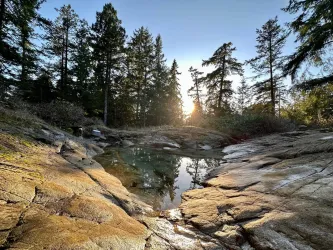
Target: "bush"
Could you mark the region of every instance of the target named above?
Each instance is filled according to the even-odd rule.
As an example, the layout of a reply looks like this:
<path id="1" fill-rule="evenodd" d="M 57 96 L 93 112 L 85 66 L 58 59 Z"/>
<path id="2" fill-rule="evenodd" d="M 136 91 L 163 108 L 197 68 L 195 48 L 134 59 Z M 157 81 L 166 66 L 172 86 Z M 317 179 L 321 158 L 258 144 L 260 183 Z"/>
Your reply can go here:
<path id="1" fill-rule="evenodd" d="M 54 101 L 50 103 L 37 104 L 33 105 L 32 108 L 33 112 L 39 117 L 53 125 L 63 128 L 67 128 L 77 126 L 89 126 L 95 124 L 100 124 L 100 121 L 95 118 L 89 118 L 85 117 L 85 112 L 82 108 L 72 103 L 65 101 Z"/>
<path id="2" fill-rule="evenodd" d="M 294 129 L 295 125 L 290 121 L 285 119 L 274 117 L 274 116 L 255 113 L 248 113 L 243 115 L 233 114 L 229 115 L 218 118 L 208 119 L 209 127 L 216 129 L 220 131 L 228 134 L 235 137 L 250 137 L 259 135 L 263 135 L 271 133 L 288 131 Z"/>
<path id="3" fill-rule="evenodd" d="M 49 103 L 36 104 L 32 105 L 32 109 L 35 114 L 39 117 L 48 122 L 59 127 L 66 127 L 77 126 L 82 125 L 84 118 L 84 112 L 82 108 L 76 106 L 71 103 L 63 101 L 54 101 Z"/>
<path id="4" fill-rule="evenodd" d="M 80 126 L 86 127 L 99 125 L 102 126 L 103 124 L 101 120 L 97 118 L 89 118 L 85 117 L 85 113 L 82 108 L 72 103 L 64 101 L 54 101 L 50 103 L 43 103 L 33 104 L 23 101 L 19 98 L 15 97 L 10 97 L 6 101 L 0 102 L 0 122 L 13 123 L 20 125 L 28 124 L 31 126 L 43 120 L 55 126 L 60 127 L 68 131 L 71 127 Z"/>

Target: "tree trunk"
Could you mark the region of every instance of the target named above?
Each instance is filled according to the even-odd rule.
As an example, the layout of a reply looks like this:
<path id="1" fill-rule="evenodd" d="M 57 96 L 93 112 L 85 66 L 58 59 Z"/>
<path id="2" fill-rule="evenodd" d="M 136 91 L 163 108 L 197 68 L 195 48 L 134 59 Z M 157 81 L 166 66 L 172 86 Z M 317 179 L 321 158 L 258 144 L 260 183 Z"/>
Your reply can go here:
<path id="1" fill-rule="evenodd" d="M 61 72 L 60 87 L 61 97 L 63 100 L 64 96 L 64 56 L 65 42 L 65 38 L 63 34 L 62 41 L 62 46 L 63 44 L 61 51 Z"/>
<path id="2" fill-rule="evenodd" d="M 21 73 L 21 84 L 26 84 L 27 78 L 27 68 L 26 61 L 27 63 L 26 56 L 26 44 L 27 40 L 25 34 L 22 34 L 22 56 Z"/>
<path id="3" fill-rule="evenodd" d="M 0 46 L 2 46 L 2 36 L 4 23 L 5 7 L 5 0 L 1 0 L 0 13 Z M 5 84 L 3 80 L 3 77 L 0 77 L 0 100 L 2 100 L 4 95 L 5 95 L 6 89 Z M 2 66 L 4 65 L 0 65 L 0 76 L 2 76 L 3 67 Z"/>
<path id="4" fill-rule="evenodd" d="M 195 82 L 196 80 L 195 84 L 196 86 L 197 98 L 197 102 L 200 109 L 201 111 L 201 105 L 200 101 L 199 88 L 198 78 L 196 76 Z"/>
<path id="5" fill-rule="evenodd" d="M 113 118 L 114 120 L 113 125 L 116 125 L 115 123 L 117 120 L 117 105 L 115 100 L 114 99 L 113 97 L 114 114 Z M 118 126 L 121 124 L 119 123 L 117 125 Z"/>
<path id="6" fill-rule="evenodd" d="M 225 68 L 225 62 L 226 58 L 227 57 L 223 56 L 222 69 L 222 76 L 220 84 L 220 88 L 218 102 L 218 108 L 221 109 L 222 105 L 222 94 L 223 90 L 224 80 L 225 74 L 224 76 Z"/>
<path id="7" fill-rule="evenodd" d="M 65 46 L 65 61 L 64 78 L 64 83 L 66 87 L 68 83 L 68 49 L 69 43 L 68 45 L 69 33 L 69 27 L 66 27 L 66 31 Z"/>
<path id="8" fill-rule="evenodd" d="M 146 126 L 146 113 L 145 109 L 146 109 L 144 106 L 143 120 L 143 125 L 144 129 Z"/>
<path id="9" fill-rule="evenodd" d="M 142 109 L 143 109 L 143 124 L 142 122 L 143 127 L 146 127 L 146 101 L 148 100 L 143 99 L 144 101 Z M 144 98 L 147 98 L 147 68 L 145 67 L 144 83 L 143 86 L 144 86 L 144 90 L 146 90 L 145 93 L 146 91 Z"/>
<path id="10" fill-rule="evenodd" d="M 281 89 L 279 89 L 279 119 L 281 116 Z"/>
<path id="11" fill-rule="evenodd" d="M 270 62 L 269 60 L 270 66 L 270 86 L 271 101 L 272 111 L 271 109 L 272 115 L 276 116 L 275 115 L 275 89 L 273 75 L 273 66 L 272 49 L 272 38 L 270 38 L 269 48 L 270 52 Z"/>
<path id="12" fill-rule="evenodd" d="M 107 53 L 106 64 L 106 71 L 105 80 L 104 85 L 105 83 L 104 98 L 104 123 L 107 127 L 108 121 L 108 98 L 109 90 L 110 74 L 109 57 L 109 53 Z"/>
<path id="13" fill-rule="evenodd" d="M 107 82 L 105 85 L 104 101 L 104 123 L 107 127 L 108 119 L 107 119 L 108 117 L 108 96 L 109 88 L 108 88 L 109 86 Z"/>
<path id="14" fill-rule="evenodd" d="M 139 82 L 137 85 L 137 94 L 138 96 L 136 104 L 136 122 L 138 126 L 139 124 L 139 107 L 141 100 L 141 87 Z"/>

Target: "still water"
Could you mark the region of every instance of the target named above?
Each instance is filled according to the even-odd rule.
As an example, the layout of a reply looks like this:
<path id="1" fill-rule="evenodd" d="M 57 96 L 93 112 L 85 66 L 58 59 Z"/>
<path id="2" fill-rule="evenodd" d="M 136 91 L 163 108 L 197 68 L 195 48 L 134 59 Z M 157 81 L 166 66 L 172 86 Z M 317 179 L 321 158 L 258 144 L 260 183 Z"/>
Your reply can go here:
<path id="1" fill-rule="evenodd" d="M 164 210 L 178 207 L 181 202 L 181 194 L 185 191 L 201 187 L 200 183 L 208 172 L 219 165 L 221 160 L 208 158 L 193 158 L 176 155 L 166 151 L 144 148 L 113 148 L 95 158 L 100 163 L 101 163 L 107 172 L 117 177 L 129 191 L 137 195 L 145 202 L 153 206 L 155 210 Z"/>

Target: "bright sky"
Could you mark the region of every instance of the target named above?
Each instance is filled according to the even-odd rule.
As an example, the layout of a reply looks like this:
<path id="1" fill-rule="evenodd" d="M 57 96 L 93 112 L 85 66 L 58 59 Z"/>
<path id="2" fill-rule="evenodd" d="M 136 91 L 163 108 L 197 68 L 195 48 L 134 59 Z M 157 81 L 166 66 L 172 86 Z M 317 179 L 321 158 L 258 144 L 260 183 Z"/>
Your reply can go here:
<path id="1" fill-rule="evenodd" d="M 288 0 L 113 0 L 111 2 L 117 11 L 129 36 L 131 36 L 134 30 L 142 26 L 147 27 L 154 36 L 161 34 L 164 45 L 164 52 L 168 60 L 169 66 L 175 58 L 182 73 L 180 80 L 185 112 L 191 112 L 192 100 L 188 97 L 187 92 L 192 83 L 188 69 L 192 66 L 207 73 L 211 69 L 201 68 L 202 60 L 210 57 L 216 49 L 226 42 L 230 41 L 238 48 L 234 55 L 241 63 L 255 56 L 256 34 L 256 28 L 260 28 L 269 19 L 278 16 L 281 24 L 291 20 L 292 16 L 280 10 L 287 5 Z M 57 14 L 54 8 L 58 8 L 65 4 L 71 4 L 72 8 L 79 14 L 80 18 L 85 18 L 90 24 L 95 21 L 96 11 L 101 11 L 107 0 L 47 0 L 41 10 L 41 14 L 53 20 Z M 295 46 L 291 37 L 284 52 L 290 54 Z M 234 81 L 233 87 L 235 90 L 239 82 L 238 77 L 231 77 Z M 251 70 L 246 69 L 246 76 L 251 75 Z"/>

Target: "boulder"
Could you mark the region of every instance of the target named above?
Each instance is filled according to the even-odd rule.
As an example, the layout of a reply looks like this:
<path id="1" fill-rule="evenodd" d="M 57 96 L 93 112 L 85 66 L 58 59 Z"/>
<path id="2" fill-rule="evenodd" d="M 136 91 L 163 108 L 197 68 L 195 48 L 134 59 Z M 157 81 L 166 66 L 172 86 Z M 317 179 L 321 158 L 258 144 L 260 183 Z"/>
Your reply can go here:
<path id="1" fill-rule="evenodd" d="M 73 139 L 68 139 L 64 142 L 58 140 L 57 146 L 62 148 L 62 153 L 58 154 L 59 148 L 51 147 L 29 139 L 24 139 L 1 132 L 0 137 L 0 195 L 0 249 L 141 249 L 145 248 L 146 240 L 151 233 L 144 225 L 129 215 L 137 213 L 141 214 L 152 209 L 126 190 L 118 179 L 105 172 L 102 166 L 90 158 L 88 151 L 92 151 L 96 145 L 92 144 L 88 147 L 89 141 L 80 141 Z M 52 137 L 55 133 L 49 129 L 48 133 L 40 132 L 40 136 Z"/>
<path id="2" fill-rule="evenodd" d="M 192 225 L 202 232 L 212 236 L 228 249 L 270 249 L 274 250 L 285 249 L 330 249 L 333 242 L 333 230 L 331 226 L 333 222 L 333 211 L 331 207 L 333 200 L 331 194 L 333 186 L 333 146 L 332 142 L 333 134 L 328 134 L 324 137 L 319 131 L 308 131 L 308 133 L 299 133 L 295 136 L 287 136 L 279 134 L 264 137 L 228 148 L 225 152 L 238 157 L 233 157 L 209 174 L 203 189 L 192 190 L 183 193 L 180 208 L 185 220 L 186 225 Z"/>

